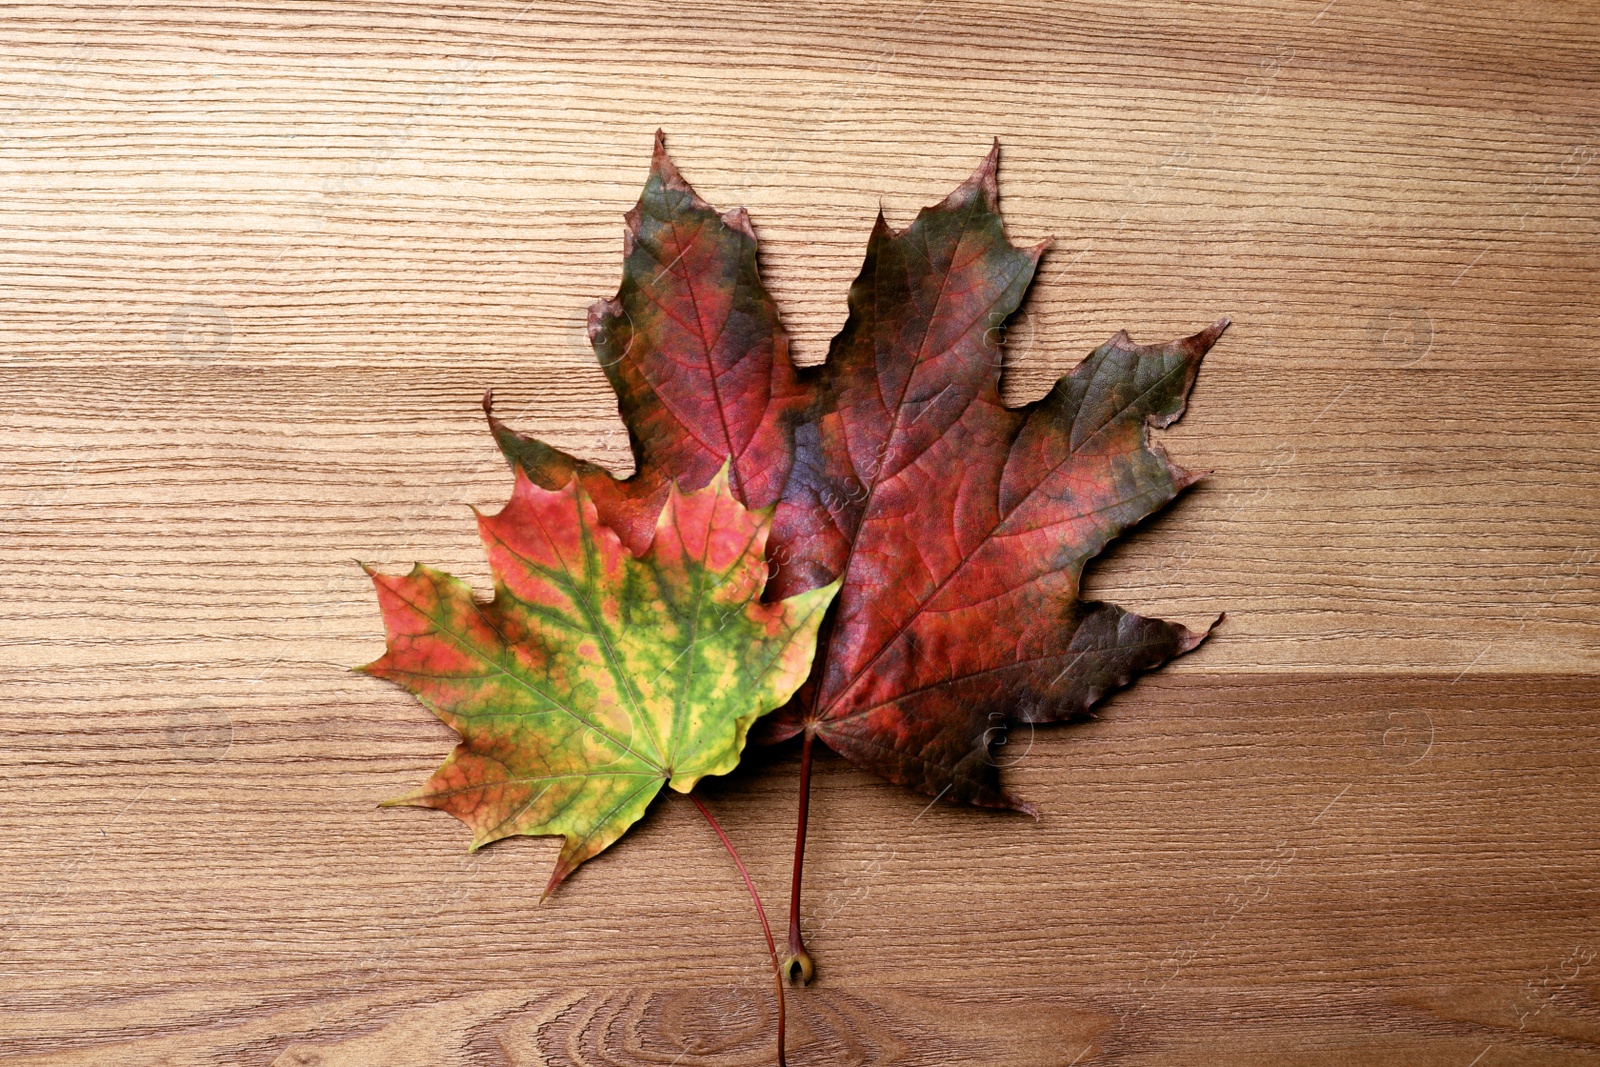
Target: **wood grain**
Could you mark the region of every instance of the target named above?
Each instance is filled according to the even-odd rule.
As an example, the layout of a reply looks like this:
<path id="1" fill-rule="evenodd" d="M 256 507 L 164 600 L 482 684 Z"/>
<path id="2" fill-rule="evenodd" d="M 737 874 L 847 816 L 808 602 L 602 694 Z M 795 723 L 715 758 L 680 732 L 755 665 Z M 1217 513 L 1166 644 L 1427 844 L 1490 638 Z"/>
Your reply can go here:
<path id="1" fill-rule="evenodd" d="M 533 905 L 555 847 L 522 838 L 467 857 L 460 827 L 433 813 L 372 809 L 419 779 L 449 746 L 448 733 L 405 695 L 347 671 L 381 648 L 379 617 L 355 558 L 393 569 L 420 558 L 481 582 L 488 577 L 465 505 L 497 506 L 510 486 L 476 406 L 489 386 L 514 426 L 625 469 L 626 440 L 581 330 L 585 307 L 617 285 L 621 213 L 637 195 L 657 125 L 686 175 L 712 203 L 749 206 L 798 357 L 822 359 L 878 205 L 897 226 L 950 189 L 1000 137 L 1002 200 L 1014 239 L 1056 238 L 1009 342 L 1008 398 L 1029 399 L 1119 327 L 1152 341 L 1232 316 L 1168 449 L 1212 477 L 1095 568 L 1092 593 L 1194 623 L 1229 612 L 1213 643 L 1109 703 L 1099 723 L 1007 739 L 1012 784 L 1046 813 L 1040 822 L 934 806 L 827 759 L 816 783 L 807 918 L 822 977 L 792 997 L 794 1064 L 1600 1064 L 1600 579 L 1596 568 L 1600 422 L 1593 409 L 1600 210 L 1600 11 L 1573 4 L 957 2 L 758 4 L 109 2 L 10 5 L 0 26 L 0 516 L 0 1063 L 24 1065 L 739 1065 L 771 1062 L 765 962 L 742 889 L 692 810 L 670 801 L 542 908 Z M 774 907 L 782 910 L 796 763 L 781 750 L 708 790 Z"/>

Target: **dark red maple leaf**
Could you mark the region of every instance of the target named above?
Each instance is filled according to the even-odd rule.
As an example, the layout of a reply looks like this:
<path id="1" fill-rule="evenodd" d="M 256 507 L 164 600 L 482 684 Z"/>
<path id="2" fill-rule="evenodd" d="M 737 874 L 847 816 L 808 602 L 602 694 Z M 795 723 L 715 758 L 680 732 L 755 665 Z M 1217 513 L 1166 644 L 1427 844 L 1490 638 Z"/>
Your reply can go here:
<path id="1" fill-rule="evenodd" d="M 577 470 L 608 521 L 622 527 L 676 475 L 692 489 L 731 455 L 741 500 L 756 508 L 777 501 L 770 554 L 778 562 L 767 595 L 781 597 L 843 578 L 811 679 L 793 701 L 763 724 L 769 740 L 805 735 L 802 798 L 816 738 L 862 768 L 937 797 L 984 806 L 1032 809 L 1005 793 L 989 749 L 1007 722 L 1042 723 L 1080 718 L 1106 694 L 1200 643 L 1207 633 L 1078 597 L 1083 568 L 1114 538 L 1163 507 L 1198 477 L 1172 464 L 1147 435 L 1179 418 L 1203 357 L 1229 323 L 1225 320 L 1182 340 L 1145 347 L 1118 333 L 1034 403 L 1009 409 L 1000 398 L 1001 330 L 1026 295 L 1045 245 L 1019 249 L 1008 241 L 997 206 L 997 145 L 969 180 L 898 234 L 879 215 L 849 299 L 849 318 L 820 368 L 793 369 L 779 320 L 756 269 L 754 236 L 742 210 L 719 215 L 693 193 L 664 153 L 658 136 L 652 174 L 628 224 L 623 284 L 617 297 L 591 309 L 591 337 L 619 397 L 639 472 L 612 485 L 603 471 L 493 424 L 502 449 L 538 482 Z M 792 923 L 797 922 L 798 870 L 804 835 L 803 803 Z M 795 928 L 790 947 L 803 960 Z"/>
<path id="2" fill-rule="evenodd" d="M 1044 245 L 1018 250 L 1006 239 L 997 208 L 995 150 L 967 182 L 897 235 L 879 218 L 849 298 L 850 317 L 832 347 L 797 432 L 796 459 L 775 519 L 774 539 L 786 565 L 774 584 L 779 596 L 838 574 L 844 579 L 819 677 L 775 725 L 779 738 L 806 730 L 855 763 L 930 794 L 986 806 L 1026 808 L 1003 792 L 988 747 L 1003 720 L 1040 723 L 1080 716 L 1109 691 L 1199 644 L 1205 634 L 1077 597 L 1083 568 L 1110 540 L 1159 509 L 1195 480 L 1147 441 L 1146 425 L 1167 426 L 1180 415 L 1202 358 L 1227 323 L 1168 345 L 1138 346 L 1120 332 L 1034 403 L 1012 410 L 1001 402 L 998 330 L 1023 300 Z"/>

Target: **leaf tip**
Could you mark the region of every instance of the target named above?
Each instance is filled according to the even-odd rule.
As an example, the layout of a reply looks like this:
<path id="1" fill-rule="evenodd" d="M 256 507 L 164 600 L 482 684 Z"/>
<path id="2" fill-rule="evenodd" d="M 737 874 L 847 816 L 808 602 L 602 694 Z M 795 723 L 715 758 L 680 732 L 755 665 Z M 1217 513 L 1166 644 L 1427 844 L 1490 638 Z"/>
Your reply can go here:
<path id="1" fill-rule="evenodd" d="M 757 240 L 747 209 L 740 205 L 725 212 L 720 217 L 723 223 L 730 229 L 741 234 L 753 242 Z"/>
<path id="2" fill-rule="evenodd" d="M 576 866 L 563 857 L 559 859 L 546 886 L 540 895 L 539 903 L 544 903 L 561 883 L 572 873 Z"/>
<path id="3" fill-rule="evenodd" d="M 998 193 L 997 174 L 1000 151 L 1000 140 L 996 137 L 989 152 L 969 178 L 958 187 L 944 203 L 946 207 L 966 202 L 972 193 L 978 193 L 990 208 L 994 208 L 998 203 Z"/>
<path id="4" fill-rule="evenodd" d="M 881 201 L 880 202 L 869 240 L 878 240 L 892 238 L 894 234 L 886 219 Z"/>
<path id="5" fill-rule="evenodd" d="M 652 156 L 651 171 L 652 177 L 658 178 L 664 187 L 680 191 L 698 199 L 692 188 L 686 181 L 667 151 L 663 131 L 658 128 L 655 135 Z M 636 223 L 630 219 L 630 229 L 636 228 Z"/>
<path id="6" fill-rule="evenodd" d="M 652 174 L 660 175 L 665 181 L 669 173 L 676 173 L 676 168 L 667 152 L 663 129 L 659 127 L 654 131 L 651 164 Z"/>
<path id="7" fill-rule="evenodd" d="M 733 464 L 733 458 L 731 455 L 724 458 L 722 463 L 707 485 L 719 495 L 730 495 L 730 485 L 731 475 Z"/>
<path id="8" fill-rule="evenodd" d="M 1188 339 L 1191 345 L 1198 349 L 1199 354 L 1203 354 L 1210 349 L 1228 328 L 1231 324 L 1231 319 L 1225 316 L 1220 318 L 1210 326 Z"/>
<path id="9" fill-rule="evenodd" d="M 1178 655 L 1185 654 L 1200 646 L 1222 623 L 1226 617 L 1226 612 L 1220 614 L 1209 625 L 1205 630 L 1200 632 L 1190 631 L 1185 627 L 1184 632 L 1179 641 Z"/>

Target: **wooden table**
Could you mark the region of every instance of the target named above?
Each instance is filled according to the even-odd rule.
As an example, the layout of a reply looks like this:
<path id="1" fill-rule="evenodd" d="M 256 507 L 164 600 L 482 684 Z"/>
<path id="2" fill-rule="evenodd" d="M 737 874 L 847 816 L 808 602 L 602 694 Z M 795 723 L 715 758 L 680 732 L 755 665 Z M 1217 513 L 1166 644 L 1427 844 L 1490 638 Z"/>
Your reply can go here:
<path id="1" fill-rule="evenodd" d="M 1600 764 L 1596 225 L 1600 220 L 1600 10 L 1583 4 L 957 2 L 713 4 L 110 2 L 9 5 L 1 25 L 0 642 L 0 1063 L 20 1065 L 739 1065 L 771 1062 L 769 970 L 741 884 L 691 806 L 669 797 L 617 848 L 536 907 L 555 843 L 516 838 L 469 857 L 463 828 L 439 813 L 373 807 L 416 783 L 450 747 L 449 732 L 403 692 L 347 670 L 381 651 L 380 617 L 357 558 L 391 570 L 420 559 L 487 583 L 468 504 L 496 508 L 510 487 L 477 405 L 491 386 L 508 421 L 572 451 L 626 468 L 624 432 L 581 330 L 586 305 L 617 285 L 622 212 L 638 193 L 658 125 L 686 176 L 717 205 L 748 205 L 800 361 L 822 360 L 879 203 L 896 226 L 955 186 L 1000 138 L 1002 199 L 1015 240 L 1057 239 L 1011 340 L 1010 400 L 1028 400 L 1119 327 L 1156 341 L 1232 316 L 1168 450 L 1213 476 L 1092 571 L 1090 592 L 1195 624 L 1229 613 L 1210 645 L 1109 702 L 1099 723 L 1012 737 L 1010 783 L 1044 811 L 1041 822 L 939 806 L 826 758 L 816 780 L 806 909 L 820 980 L 791 994 L 792 1064 L 1557 1066 L 1600 1062 Z M 776 911 L 784 910 L 797 759 L 786 749 L 706 789 Z"/>

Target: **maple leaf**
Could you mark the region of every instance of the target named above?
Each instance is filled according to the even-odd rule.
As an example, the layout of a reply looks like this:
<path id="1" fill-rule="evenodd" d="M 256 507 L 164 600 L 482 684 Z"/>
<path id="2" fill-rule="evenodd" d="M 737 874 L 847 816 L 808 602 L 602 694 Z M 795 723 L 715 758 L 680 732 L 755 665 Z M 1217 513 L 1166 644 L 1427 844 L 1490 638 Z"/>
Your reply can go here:
<path id="1" fill-rule="evenodd" d="M 766 738 L 816 737 L 857 765 L 931 795 L 978 805 L 1032 810 L 1003 791 L 990 747 L 1009 721 L 1036 723 L 1080 718 L 1104 695 L 1201 642 L 1207 634 L 1078 597 L 1083 567 L 1115 537 L 1161 508 L 1198 477 L 1171 464 L 1146 431 L 1179 418 L 1202 359 L 1228 322 L 1166 345 L 1140 346 L 1119 332 L 1035 403 L 1008 409 L 1000 399 L 1000 333 L 1028 290 L 1044 245 L 1020 249 L 1007 240 L 997 205 L 998 144 L 970 179 L 899 234 L 877 218 L 862 269 L 849 294 L 849 317 L 822 367 L 794 370 L 774 306 L 756 271 L 754 238 L 743 210 L 720 215 L 695 194 L 666 156 L 658 133 L 650 180 L 628 220 L 624 278 L 618 297 L 591 310 L 591 336 L 618 396 L 639 471 L 606 502 L 620 514 L 657 491 L 673 462 L 696 474 L 731 456 L 747 503 L 767 503 L 783 472 L 773 531 L 771 598 L 843 580 L 813 676 L 797 699 L 766 723 Z M 509 430 L 490 417 L 506 456 L 556 477 L 575 470 L 605 486 L 605 472 Z"/>
<path id="2" fill-rule="evenodd" d="M 725 469 L 697 492 L 683 493 L 669 480 L 647 544 L 634 554 L 602 520 L 581 478 L 547 490 L 519 470 L 511 501 L 499 514 L 478 518 L 494 577 L 494 598 L 480 604 L 464 582 L 419 564 L 406 576 L 372 574 L 384 616 L 389 650 L 363 671 L 404 686 L 461 736 L 461 743 L 419 791 L 390 802 L 449 811 L 473 830 L 472 848 L 515 834 L 562 835 L 565 839 L 546 894 L 582 863 L 604 850 L 637 821 L 664 784 L 687 794 L 701 778 L 733 769 L 755 718 L 786 702 L 810 670 L 817 628 L 838 584 L 820 587 L 777 602 L 761 602 L 771 511 L 749 511 L 732 496 Z"/>
<path id="3" fill-rule="evenodd" d="M 1197 646 L 1206 634 L 1078 597 L 1083 569 L 1113 538 L 1163 507 L 1198 477 L 1175 466 L 1148 440 L 1147 425 L 1166 426 L 1180 416 L 1201 361 L 1227 322 L 1170 344 L 1140 346 L 1119 332 L 1038 401 L 1013 410 L 1001 402 L 998 332 L 1023 299 L 1045 245 L 1020 250 L 1006 239 L 997 206 L 997 147 L 969 180 L 898 235 L 879 217 L 849 298 L 850 316 L 834 343 L 797 434 L 797 456 L 775 520 L 774 541 L 786 559 L 773 589 L 780 596 L 838 574 L 844 579 L 819 676 L 802 703 L 772 725 L 777 738 L 806 730 L 852 762 L 929 794 L 983 806 L 1029 808 L 1002 791 L 990 747 L 1007 720 L 1040 723 L 1075 718 L 1136 675 Z"/>
<path id="4" fill-rule="evenodd" d="M 670 483 L 699 489 L 726 463 L 734 496 L 751 508 L 765 508 L 778 502 L 792 461 L 791 426 L 805 400 L 788 354 L 788 340 L 758 270 L 756 237 L 743 207 L 720 214 L 695 193 L 669 158 L 658 129 L 649 177 L 637 205 L 625 214 L 623 280 L 615 297 L 598 301 L 588 311 L 588 333 L 627 426 L 636 469 L 632 477 L 618 481 L 608 471 L 511 430 L 492 414 L 492 393 L 483 402 L 497 441 L 506 456 L 540 485 L 555 489 L 576 474 L 594 500 L 600 517 L 636 553 L 648 544 Z"/>

